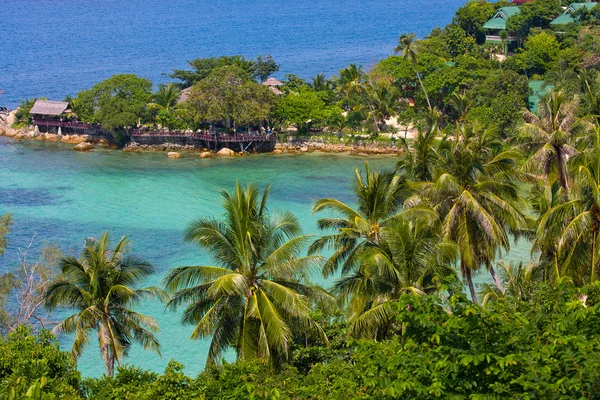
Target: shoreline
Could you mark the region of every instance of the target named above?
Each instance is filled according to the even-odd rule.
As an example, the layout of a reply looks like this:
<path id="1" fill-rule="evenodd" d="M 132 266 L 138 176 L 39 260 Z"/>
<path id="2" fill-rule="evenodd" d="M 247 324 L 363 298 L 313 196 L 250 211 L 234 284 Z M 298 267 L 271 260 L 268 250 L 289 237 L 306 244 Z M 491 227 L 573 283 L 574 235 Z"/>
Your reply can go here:
<path id="1" fill-rule="evenodd" d="M 24 140 L 54 142 L 63 144 L 74 145 L 73 150 L 78 151 L 89 151 L 99 147 L 126 152 L 166 152 L 169 158 L 183 158 L 182 152 L 188 152 L 198 153 L 200 158 L 209 158 L 217 156 L 244 156 L 250 154 L 260 154 L 250 152 L 242 153 L 227 149 L 223 149 L 218 152 L 200 148 L 190 145 L 184 145 L 172 143 L 165 143 L 157 145 L 149 145 L 130 142 L 125 147 L 118 149 L 110 145 L 106 139 L 89 135 L 69 134 L 60 135 L 47 133 L 37 133 L 29 127 L 16 129 L 6 126 L 0 127 L 0 136 L 16 139 L 18 141 Z M 276 143 L 274 151 L 263 154 L 269 155 L 292 154 L 315 152 L 325 153 L 348 154 L 359 156 L 384 155 L 401 155 L 403 150 L 395 146 L 368 144 L 355 144 L 327 143 L 309 138 L 303 138 L 283 143 Z"/>

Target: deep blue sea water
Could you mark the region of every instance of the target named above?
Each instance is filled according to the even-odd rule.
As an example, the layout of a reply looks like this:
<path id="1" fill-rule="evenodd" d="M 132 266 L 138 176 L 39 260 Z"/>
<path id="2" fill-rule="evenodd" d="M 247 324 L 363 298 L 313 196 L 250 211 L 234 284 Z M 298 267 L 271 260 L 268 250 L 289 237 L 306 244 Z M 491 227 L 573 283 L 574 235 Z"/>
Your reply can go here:
<path id="1" fill-rule="evenodd" d="M 155 84 L 167 81 L 167 74 L 174 68 L 185 68 L 188 60 L 204 57 L 239 54 L 249 57 L 271 53 L 281 65 L 280 77 L 289 72 L 308 79 L 320 72 L 330 76 L 351 62 L 368 66 L 391 54 L 400 33 L 410 31 L 424 37 L 434 27 L 448 24 L 456 10 L 465 0 L 392 1 L 384 0 L 145 0 L 1 0 L 0 5 L 0 90 L 6 90 L 0 98 L 0 105 L 17 106 L 20 99 L 38 97 L 60 100 L 117 73 L 134 73 L 152 80 Z"/>

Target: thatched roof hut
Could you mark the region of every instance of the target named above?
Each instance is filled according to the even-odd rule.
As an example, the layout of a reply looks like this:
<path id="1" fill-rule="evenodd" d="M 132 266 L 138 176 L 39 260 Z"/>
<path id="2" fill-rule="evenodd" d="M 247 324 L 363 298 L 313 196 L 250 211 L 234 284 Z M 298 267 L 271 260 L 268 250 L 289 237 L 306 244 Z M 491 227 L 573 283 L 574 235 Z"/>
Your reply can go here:
<path id="1" fill-rule="evenodd" d="M 272 87 L 279 86 L 283 85 L 284 84 L 275 78 L 271 77 L 261 84 Z"/>
<path id="2" fill-rule="evenodd" d="M 69 103 L 65 102 L 57 101 L 42 100 L 38 99 L 34 104 L 29 114 L 37 115 L 58 116 L 70 112 Z"/>

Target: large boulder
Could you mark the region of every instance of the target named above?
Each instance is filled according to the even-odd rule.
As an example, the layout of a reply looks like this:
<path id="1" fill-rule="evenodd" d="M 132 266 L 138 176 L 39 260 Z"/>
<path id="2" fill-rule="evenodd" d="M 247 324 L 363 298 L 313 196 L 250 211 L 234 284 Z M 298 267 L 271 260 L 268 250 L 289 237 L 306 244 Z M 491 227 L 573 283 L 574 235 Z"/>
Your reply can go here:
<path id="1" fill-rule="evenodd" d="M 94 145 L 88 142 L 82 142 L 73 147 L 74 150 L 79 151 L 88 151 L 93 149 L 94 147 Z"/>
<path id="2" fill-rule="evenodd" d="M 273 152 L 273 154 L 281 154 L 284 152 L 280 149 L 274 149 Z"/>
<path id="3" fill-rule="evenodd" d="M 301 152 L 308 152 L 309 150 L 310 149 L 306 146 L 302 146 L 300 149 Z"/>
<path id="4" fill-rule="evenodd" d="M 167 156 L 171 159 L 176 159 L 181 158 L 183 157 L 181 153 L 175 152 L 168 152 Z"/>
<path id="5" fill-rule="evenodd" d="M 232 150 L 227 148 L 223 148 L 217 152 L 217 155 L 222 156 L 235 156 L 235 152 Z"/>
<path id="6" fill-rule="evenodd" d="M 202 159 L 210 158 L 212 157 L 212 153 L 207 151 L 203 151 L 205 152 L 200 153 L 199 157 Z"/>
<path id="7" fill-rule="evenodd" d="M 82 143 L 87 142 L 87 138 L 82 135 L 63 135 L 61 141 L 67 143 L 74 144 L 76 145 Z"/>

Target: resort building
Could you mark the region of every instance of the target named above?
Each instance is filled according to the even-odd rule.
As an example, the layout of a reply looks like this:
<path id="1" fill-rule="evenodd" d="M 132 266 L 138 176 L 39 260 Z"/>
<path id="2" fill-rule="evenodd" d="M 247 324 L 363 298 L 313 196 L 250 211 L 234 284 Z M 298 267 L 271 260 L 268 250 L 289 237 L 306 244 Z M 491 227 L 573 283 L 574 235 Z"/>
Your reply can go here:
<path id="1" fill-rule="evenodd" d="M 491 19 L 484 24 L 483 28 L 486 32 L 486 43 L 501 45 L 505 54 L 508 54 L 509 50 L 512 50 L 516 41 L 515 37 L 506 31 L 506 24 L 508 19 L 512 16 L 519 14 L 520 10 L 519 6 L 510 6 L 506 7 L 501 7 L 492 19 Z M 506 36 L 502 38 L 503 32 L 506 32 Z"/>
<path id="2" fill-rule="evenodd" d="M 576 23 L 579 21 L 571 14 L 579 10 L 585 9 L 586 10 L 590 10 L 595 7 L 599 3 L 595 2 L 586 2 L 584 3 L 573 3 L 569 5 L 566 9 L 564 13 L 555 19 L 549 24 L 554 25 L 566 25 L 570 23 Z"/>

